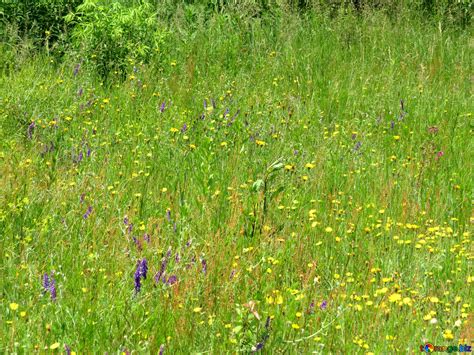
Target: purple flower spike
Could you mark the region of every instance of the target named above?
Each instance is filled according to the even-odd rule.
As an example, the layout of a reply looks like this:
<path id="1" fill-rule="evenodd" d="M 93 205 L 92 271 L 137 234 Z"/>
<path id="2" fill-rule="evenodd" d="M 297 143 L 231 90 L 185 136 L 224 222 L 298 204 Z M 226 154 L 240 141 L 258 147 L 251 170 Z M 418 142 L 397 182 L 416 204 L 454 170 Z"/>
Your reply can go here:
<path id="1" fill-rule="evenodd" d="M 54 278 L 51 275 L 49 289 L 51 297 L 51 298 L 54 302 L 56 299 L 57 294 L 56 293 L 56 286 Z"/>
<path id="2" fill-rule="evenodd" d="M 46 272 L 43 276 L 42 281 L 42 285 L 44 289 L 43 293 L 44 292 L 49 291 L 50 281 L 49 282 L 49 277 L 47 273 Z"/>
<path id="3" fill-rule="evenodd" d="M 359 150 L 362 145 L 362 142 L 358 141 L 355 145 L 353 149 L 354 152 Z"/>
<path id="4" fill-rule="evenodd" d="M 168 285 L 172 285 L 176 283 L 177 282 L 177 278 L 176 275 L 172 275 L 168 278 L 167 283 Z"/>
<path id="5" fill-rule="evenodd" d="M 77 161 L 79 162 L 83 160 L 83 152 L 81 151 L 78 156 Z"/>
<path id="6" fill-rule="evenodd" d="M 148 243 L 150 243 L 150 238 L 149 234 L 145 233 L 143 239 L 144 237 L 144 240 Z"/>
<path id="7" fill-rule="evenodd" d="M 34 121 L 33 120 L 29 126 L 28 125 L 27 134 L 29 139 L 32 139 L 32 135 L 35 127 L 36 125 Z"/>
<path id="8" fill-rule="evenodd" d="M 159 355 L 163 355 L 165 347 L 165 345 L 163 344 L 160 346 Z"/>
<path id="9" fill-rule="evenodd" d="M 231 281 L 234 277 L 236 272 L 235 269 L 233 269 L 230 275 L 230 276 Z"/>
<path id="10" fill-rule="evenodd" d="M 166 103 L 164 102 L 163 102 L 160 107 L 160 112 L 163 113 L 164 112 L 166 107 Z"/>
<path id="11" fill-rule="evenodd" d="M 142 246 L 141 241 L 136 238 L 137 237 L 132 237 L 132 238 L 134 242 L 137 247 L 137 248 L 140 252 L 142 250 Z"/>
<path id="12" fill-rule="evenodd" d="M 186 132 L 187 128 L 187 124 L 186 123 L 182 126 L 181 131 L 182 133 Z"/>
<path id="13" fill-rule="evenodd" d="M 69 346 L 66 344 L 65 343 L 64 347 L 66 354 L 66 355 L 70 355 L 71 354 L 71 350 Z"/>
<path id="14" fill-rule="evenodd" d="M 76 76 L 77 76 L 78 73 L 80 69 L 80 63 L 78 63 L 75 67 L 73 71 L 73 75 Z"/>
<path id="15" fill-rule="evenodd" d="M 202 271 L 205 275 L 207 272 L 207 263 L 205 259 L 203 259 L 201 261 L 202 267 Z"/>
<path id="16" fill-rule="evenodd" d="M 125 216 L 123 220 L 124 224 L 127 225 L 129 224 L 129 220 L 127 216 Z"/>
<path id="17" fill-rule="evenodd" d="M 52 300 L 55 301 L 56 299 L 56 286 L 55 281 L 53 277 L 53 273 L 52 272 L 49 276 L 46 272 L 43 276 L 42 280 L 42 284 L 43 288 L 44 288 L 43 293 L 49 292 Z"/>
<path id="18" fill-rule="evenodd" d="M 140 292 L 141 288 L 141 279 L 146 279 L 147 274 L 148 270 L 147 260 L 146 259 L 142 259 L 137 262 L 137 267 L 134 275 L 135 287 L 135 293 L 136 293 Z"/>
<path id="19" fill-rule="evenodd" d="M 327 302 L 325 299 L 320 305 L 320 309 L 323 310 L 325 310 L 327 307 Z"/>
<path id="20" fill-rule="evenodd" d="M 92 206 L 89 206 L 87 210 L 83 216 L 83 219 L 87 219 L 90 215 L 92 212 Z"/>

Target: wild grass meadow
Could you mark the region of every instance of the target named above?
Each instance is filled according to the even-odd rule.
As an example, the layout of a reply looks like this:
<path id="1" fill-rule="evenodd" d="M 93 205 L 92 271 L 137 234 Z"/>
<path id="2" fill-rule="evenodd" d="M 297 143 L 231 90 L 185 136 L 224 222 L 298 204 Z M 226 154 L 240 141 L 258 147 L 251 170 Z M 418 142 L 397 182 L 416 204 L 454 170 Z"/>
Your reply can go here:
<path id="1" fill-rule="evenodd" d="M 40 1 L 48 11 L 21 8 L 22 1 L 3 2 L 0 70 L 0 353 L 113 353 L 128 354 L 323 353 L 356 354 L 418 353 L 427 342 L 437 346 L 473 345 L 473 190 L 474 130 L 472 6 L 467 2 L 431 2 L 430 13 L 409 3 L 386 2 L 379 6 L 306 2 L 239 1 L 113 1 Z"/>

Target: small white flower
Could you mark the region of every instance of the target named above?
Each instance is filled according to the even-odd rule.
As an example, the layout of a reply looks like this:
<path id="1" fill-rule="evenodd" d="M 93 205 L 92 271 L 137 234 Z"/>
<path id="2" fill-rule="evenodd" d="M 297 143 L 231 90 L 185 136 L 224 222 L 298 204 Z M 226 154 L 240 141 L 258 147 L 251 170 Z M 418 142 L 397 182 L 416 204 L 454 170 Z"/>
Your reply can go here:
<path id="1" fill-rule="evenodd" d="M 456 320 L 455 324 L 454 322 L 455 327 L 461 327 L 462 323 L 463 322 L 459 319 L 457 320 Z"/>
<path id="2" fill-rule="evenodd" d="M 435 324 L 439 321 L 435 318 L 432 318 L 430 321 L 430 324 Z"/>

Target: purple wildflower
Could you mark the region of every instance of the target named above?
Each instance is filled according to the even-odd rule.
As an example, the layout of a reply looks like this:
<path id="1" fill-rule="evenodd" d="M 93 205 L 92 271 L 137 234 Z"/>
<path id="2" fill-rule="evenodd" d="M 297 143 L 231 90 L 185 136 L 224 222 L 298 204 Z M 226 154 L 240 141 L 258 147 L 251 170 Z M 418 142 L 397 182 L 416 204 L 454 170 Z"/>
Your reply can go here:
<path id="1" fill-rule="evenodd" d="M 43 288 L 44 288 L 43 293 L 49 292 L 52 300 L 55 301 L 56 299 L 56 286 L 55 281 L 53 277 L 53 273 L 52 272 L 49 276 L 46 272 L 43 276 L 42 280 L 42 284 Z"/>
<path id="2" fill-rule="evenodd" d="M 33 120 L 29 126 L 28 125 L 27 134 L 29 139 L 33 139 L 32 138 L 33 131 L 36 125 L 34 121 Z"/>
<path id="3" fill-rule="evenodd" d="M 160 107 L 160 112 L 163 113 L 164 112 L 166 107 L 166 103 L 164 102 L 163 102 Z"/>
<path id="4" fill-rule="evenodd" d="M 57 294 L 56 291 L 56 284 L 54 279 L 51 274 L 49 284 L 49 289 L 51 297 L 51 298 L 54 302 L 56 299 Z"/>
<path id="5" fill-rule="evenodd" d="M 190 247 L 192 242 L 191 238 L 186 244 L 186 247 Z"/>
<path id="6" fill-rule="evenodd" d="M 178 263 L 180 262 L 181 258 L 179 253 L 177 252 L 175 256 L 175 262 Z"/>
<path id="7" fill-rule="evenodd" d="M 354 152 L 359 150 L 362 145 L 362 142 L 358 141 L 355 145 L 353 149 Z"/>
<path id="8" fill-rule="evenodd" d="M 163 355 L 165 347 L 165 345 L 163 344 L 160 346 L 159 355 Z"/>
<path id="9" fill-rule="evenodd" d="M 133 223 L 131 223 L 129 224 L 127 229 L 128 233 L 131 233 L 133 229 Z"/>
<path id="10" fill-rule="evenodd" d="M 73 75 L 76 76 L 77 76 L 78 73 L 80 69 L 80 65 L 81 66 L 79 62 L 75 67 L 73 71 Z"/>
<path id="11" fill-rule="evenodd" d="M 326 300 L 322 300 L 324 301 L 320 304 L 320 308 L 321 310 L 325 310 L 327 307 L 327 302 Z"/>
<path id="12" fill-rule="evenodd" d="M 83 216 L 83 219 L 87 219 L 90 215 L 92 212 L 92 206 L 89 206 L 87 210 Z"/>
<path id="13" fill-rule="evenodd" d="M 78 96 L 82 96 L 83 92 L 83 88 L 82 87 L 78 90 L 77 94 Z"/>
<path id="14" fill-rule="evenodd" d="M 91 156 L 91 150 L 89 146 L 87 150 L 86 156 L 89 157 Z"/>
<path id="15" fill-rule="evenodd" d="M 177 278 L 176 275 L 171 275 L 168 279 L 166 283 L 169 285 L 172 285 L 177 282 Z"/>
<path id="16" fill-rule="evenodd" d="M 81 150 L 78 156 L 77 161 L 78 162 L 79 162 L 83 160 L 83 153 Z"/>
<path id="17" fill-rule="evenodd" d="M 187 128 L 187 124 L 186 123 L 182 126 L 181 131 L 182 133 L 186 132 Z"/>
<path id="18" fill-rule="evenodd" d="M 202 267 L 202 271 L 205 275 L 207 272 L 207 261 L 204 259 L 201 260 Z"/>
<path id="19" fill-rule="evenodd" d="M 232 280 L 234 278 L 236 271 L 234 268 L 231 272 L 230 277 L 228 277 Z"/>
<path id="20" fill-rule="evenodd" d="M 231 126 L 235 119 L 238 115 L 240 112 L 240 108 L 232 117 L 227 125 L 227 126 Z"/>
<path id="21" fill-rule="evenodd" d="M 164 258 L 163 258 L 161 266 L 159 271 L 155 274 L 154 278 L 156 283 L 158 283 L 163 275 L 164 278 L 164 274 L 167 266 L 168 260 L 169 257 L 167 256 Z"/>
<path id="22" fill-rule="evenodd" d="M 144 259 L 138 261 L 137 263 L 137 267 L 134 275 L 135 287 L 135 293 L 136 293 L 140 292 L 141 288 L 141 278 L 146 279 L 148 268 L 147 261 L 144 257 Z"/>
<path id="23" fill-rule="evenodd" d="M 143 239 L 148 243 L 150 243 L 150 238 L 149 234 L 145 233 Z"/>
<path id="24" fill-rule="evenodd" d="M 140 252 L 142 250 L 142 246 L 141 241 L 136 238 L 137 237 L 132 237 L 132 238 L 134 242 L 137 247 L 137 248 Z"/>
<path id="25" fill-rule="evenodd" d="M 49 277 L 47 273 L 46 272 L 43 276 L 42 281 L 42 285 L 44 289 L 43 293 L 44 292 L 49 291 L 50 283 Z"/>
<path id="26" fill-rule="evenodd" d="M 314 312 L 315 304 L 314 300 L 312 300 L 309 306 L 307 313 L 309 314 L 313 314 Z"/>
<path id="27" fill-rule="evenodd" d="M 71 350 L 70 348 L 66 343 L 64 346 L 66 354 L 66 355 L 70 355 L 71 354 Z"/>

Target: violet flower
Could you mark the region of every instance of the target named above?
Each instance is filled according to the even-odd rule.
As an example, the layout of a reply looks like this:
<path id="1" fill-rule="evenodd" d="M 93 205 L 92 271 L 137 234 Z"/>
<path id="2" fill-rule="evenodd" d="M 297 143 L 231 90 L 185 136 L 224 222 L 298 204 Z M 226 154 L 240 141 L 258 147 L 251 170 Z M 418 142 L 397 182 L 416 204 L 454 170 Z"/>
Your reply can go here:
<path id="1" fill-rule="evenodd" d="M 42 280 L 42 284 L 43 288 L 44 288 L 43 293 L 49 292 L 52 300 L 55 301 L 57 296 L 56 285 L 55 281 L 53 277 L 53 271 L 49 276 L 46 272 L 43 276 Z"/>
<path id="2" fill-rule="evenodd" d="M 89 206 L 87 210 L 83 216 L 83 219 L 87 219 L 90 215 L 92 212 L 92 206 Z"/>
<path id="3" fill-rule="evenodd" d="M 205 259 L 203 259 L 201 261 L 202 267 L 202 271 L 205 275 L 207 272 L 207 263 Z"/>
<path id="4" fill-rule="evenodd" d="M 29 126 L 28 125 L 27 134 L 29 139 L 32 139 L 32 135 L 35 127 L 36 125 L 34 121 L 33 120 Z"/>
<path id="5" fill-rule="evenodd" d="M 166 283 L 169 285 L 172 285 L 176 283 L 177 281 L 177 276 L 175 275 L 171 275 L 168 279 Z"/>
<path id="6" fill-rule="evenodd" d="M 78 73 L 80 68 L 80 63 L 78 63 L 75 67 L 73 71 L 73 75 L 76 76 L 77 76 Z"/>
<path id="7" fill-rule="evenodd" d="M 140 292 L 141 288 L 141 279 L 146 279 L 147 274 L 148 270 L 147 260 L 145 258 L 143 259 L 138 261 L 137 263 L 137 267 L 134 275 L 135 287 L 135 293 L 136 293 Z"/>

